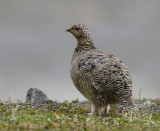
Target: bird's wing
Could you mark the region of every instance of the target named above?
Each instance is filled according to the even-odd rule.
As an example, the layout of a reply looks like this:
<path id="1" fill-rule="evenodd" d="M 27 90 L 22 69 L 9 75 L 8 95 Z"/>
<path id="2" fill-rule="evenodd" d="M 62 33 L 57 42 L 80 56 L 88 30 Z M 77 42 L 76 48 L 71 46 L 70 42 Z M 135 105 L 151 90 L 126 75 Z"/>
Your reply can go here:
<path id="1" fill-rule="evenodd" d="M 128 71 L 126 67 L 121 60 L 120 60 L 112 55 L 96 54 L 97 55 L 93 54 L 95 55 L 85 57 L 85 58 L 80 60 L 78 67 L 78 68 L 83 74 L 84 75 L 88 76 L 90 80 L 92 85 L 99 91 L 102 92 L 106 90 L 114 90 L 113 85 L 122 86 L 123 89 L 125 85 L 125 84 L 129 84 L 127 82 L 131 83 L 131 80 Z"/>

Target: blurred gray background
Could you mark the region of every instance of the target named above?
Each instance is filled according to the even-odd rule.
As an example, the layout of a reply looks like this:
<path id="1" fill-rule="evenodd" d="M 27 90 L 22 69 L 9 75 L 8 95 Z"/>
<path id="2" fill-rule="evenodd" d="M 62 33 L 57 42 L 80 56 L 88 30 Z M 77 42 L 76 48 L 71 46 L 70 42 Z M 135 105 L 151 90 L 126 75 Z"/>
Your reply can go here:
<path id="1" fill-rule="evenodd" d="M 122 59 L 128 67 L 129 70 L 133 79 L 133 89 L 134 97 L 137 98 L 141 88 L 141 97 L 152 98 L 160 97 L 160 50 L 160 0 L 112 0 L 83 0 L 79 1 L 71 0 L 64 1 L 60 0 L 1 0 L 0 3 L 0 100 L 6 100 L 10 99 L 14 100 L 18 99 L 24 101 L 29 87 L 37 87 L 46 93 L 50 99 L 61 101 L 66 100 L 70 100 L 78 98 L 81 100 L 85 99 L 74 87 L 70 78 L 70 63 L 73 51 L 76 45 L 75 37 L 64 31 L 69 27 L 74 24 L 80 23 L 88 26 L 93 36 L 97 48 L 98 48 L 108 53 L 113 54 Z"/>

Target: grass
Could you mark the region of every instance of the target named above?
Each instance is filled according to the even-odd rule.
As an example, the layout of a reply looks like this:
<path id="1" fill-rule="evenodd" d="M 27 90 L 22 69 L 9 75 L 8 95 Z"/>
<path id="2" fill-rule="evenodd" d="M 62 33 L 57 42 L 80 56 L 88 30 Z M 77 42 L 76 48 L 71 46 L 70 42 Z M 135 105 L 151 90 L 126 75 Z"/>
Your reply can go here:
<path id="1" fill-rule="evenodd" d="M 144 105 L 145 100 L 139 101 L 140 100 L 135 101 L 138 103 L 139 109 L 132 112 L 123 112 L 117 111 L 114 106 L 108 115 L 109 116 L 101 117 L 91 117 L 86 115 L 90 108 L 89 104 L 76 105 L 75 103 L 79 101 L 77 100 L 70 102 L 70 103 L 66 101 L 62 103 L 53 102 L 51 101 L 47 104 L 35 105 L 18 102 L 19 103 L 12 103 L 12 101 L 8 101 L 0 104 L 0 130 L 17 130 L 21 131 L 26 130 L 35 130 L 39 131 L 52 130 L 78 131 L 90 131 L 96 130 L 94 131 L 112 130 L 117 131 L 121 130 L 128 131 L 140 131 L 144 130 L 149 131 L 153 130 L 154 131 L 160 131 L 160 109 L 157 104 L 155 109 L 151 106 L 146 107 L 141 105 Z M 150 100 L 154 103 L 155 103 L 155 100 Z"/>

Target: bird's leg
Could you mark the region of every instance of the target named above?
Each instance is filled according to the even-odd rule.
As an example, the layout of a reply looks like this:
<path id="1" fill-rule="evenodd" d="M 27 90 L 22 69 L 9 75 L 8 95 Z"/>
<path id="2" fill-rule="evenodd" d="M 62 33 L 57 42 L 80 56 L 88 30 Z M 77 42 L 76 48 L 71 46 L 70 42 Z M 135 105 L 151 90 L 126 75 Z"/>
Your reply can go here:
<path id="1" fill-rule="evenodd" d="M 104 116 L 108 114 L 110 109 L 110 105 L 108 103 L 108 105 L 101 107 L 101 114 Z"/>
<path id="2" fill-rule="evenodd" d="M 92 102 L 91 107 L 91 113 L 90 113 L 87 115 L 95 116 L 102 115 L 98 113 L 101 113 L 99 112 L 100 108 L 94 104 Z"/>
<path id="3" fill-rule="evenodd" d="M 108 104 L 105 109 L 105 113 L 108 114 L 110 109 L 110 105 Z"/>

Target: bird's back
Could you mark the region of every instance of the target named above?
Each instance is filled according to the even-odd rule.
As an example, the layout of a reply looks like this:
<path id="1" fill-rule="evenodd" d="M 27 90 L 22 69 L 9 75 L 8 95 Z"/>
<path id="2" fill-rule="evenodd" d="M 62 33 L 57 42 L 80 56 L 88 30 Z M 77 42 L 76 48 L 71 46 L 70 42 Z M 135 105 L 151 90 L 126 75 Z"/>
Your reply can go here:
<path id="1" fill-rule="evenodd" d="M 71 69 L 71 77 L 75 86 L 86 98 L 95 103 L 99 104 L 104 105 L 108 103 L 116 103 L 120 101 L 124 104 L 125 103 L 132 104 L 132 83 L 131 78 L 127 69 L 125 65 L 121 60 L 114 56 L 103 53 L 103 52 L 96 49 L 89 49 L 91 50 L 78 51 L 80 52 L 75 51 L 73 57 L 72 56 Z"/>

